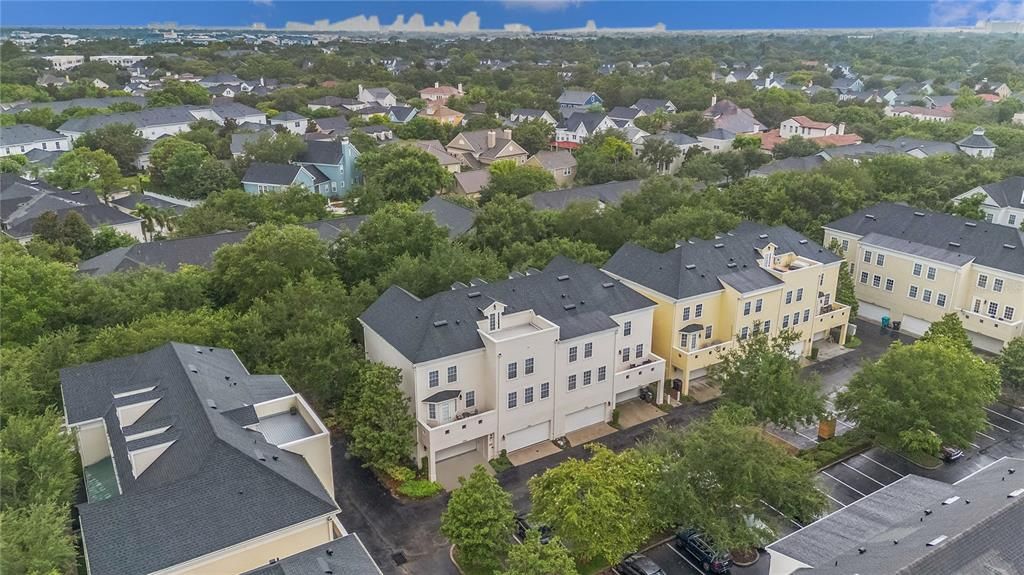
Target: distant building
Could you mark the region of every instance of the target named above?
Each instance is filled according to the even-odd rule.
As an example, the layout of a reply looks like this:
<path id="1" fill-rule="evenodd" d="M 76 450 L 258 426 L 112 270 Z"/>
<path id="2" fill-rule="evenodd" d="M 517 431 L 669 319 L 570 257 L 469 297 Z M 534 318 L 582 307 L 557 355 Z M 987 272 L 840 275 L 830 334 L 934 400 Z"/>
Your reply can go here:
<path id="1" fill-rule="evenodd" d="M 25 124 L 18 124 L 0 129 L 0 157 L 27 153 L 33 150 L 52 151 L 70 151 L 72 142 L 68 136 L 33 125 Z"/>
<path id="2" fill-rule="evenodd" d="M 594 92 L 575 90 L 565 90 L 559 97 L 557 101 L 561 112 L 563 116 L 567 116 L 575 111 L 584 110 L 592 106 L 603 104 L 603 100 Z"/>
<path id="3" fill-rule="evenodd" d="M 554 151 L 540 151 L 528 159 L 525 165 L 537 167 L 549 172 L 553 176 L 557 186 L 561 188 L 571 186 L 575 179 L 577 168 L 577 162 L 574 156 L 570 152 L 563 150 L 558 150 Z"/>
<path id="4" fill-rule="evenodd" d="M 976 187 L 954 198 L 954 202 L 960 202 L 979 194 L 984 195 L 984 200 L 980 207 L 985 214 L 986 221 L 1019 229 L 1024 225 L 1024 176 L 1011 176 L 1001 181 Z"/>

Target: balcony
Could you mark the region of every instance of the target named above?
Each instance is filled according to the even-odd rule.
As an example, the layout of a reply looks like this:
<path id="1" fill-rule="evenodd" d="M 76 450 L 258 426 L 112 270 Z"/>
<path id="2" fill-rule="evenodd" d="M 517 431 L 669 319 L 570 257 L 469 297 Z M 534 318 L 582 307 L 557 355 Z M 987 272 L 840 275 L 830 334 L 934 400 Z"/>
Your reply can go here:
<path id="1" fill-rule="evenodd" d="M 1024 336 L 1024 319 L 1018 319 L 1014 321 L 1008 321 L 982 313 L 978 313 L 962 308 L 958 310 L 965 329 L 1006 342 L 1016 337 Z"/>
<path id="2" fill-rule="evenodd" d="M 650 352 L 643 361 L 630 363 L 626 367 L 615 374 L 614 381 L 614 391 L 617 393 L 643 385 L 663 380 L 665 376 L 665 360 Z"/>
<path id="3" fill-rule="evenodd" d="M 826 305 L 819 306 L 816 316 L 813 320 L 815 333 L 843 325 L 849 322 L 850 307 L 842 303 L 834 302 Z"/>
<path id="4" fill-rule="evenodd" d="M 497 426 L 497 411 L 492 409 L 487 411 L 470 410 L 459 413 L 453 421 L 445 423 L 421 421 L 418 422 L 418 434 L 420 443 L 428 447 L 430 451 L 436 451 L 482 437 L 496 432 Z"/>

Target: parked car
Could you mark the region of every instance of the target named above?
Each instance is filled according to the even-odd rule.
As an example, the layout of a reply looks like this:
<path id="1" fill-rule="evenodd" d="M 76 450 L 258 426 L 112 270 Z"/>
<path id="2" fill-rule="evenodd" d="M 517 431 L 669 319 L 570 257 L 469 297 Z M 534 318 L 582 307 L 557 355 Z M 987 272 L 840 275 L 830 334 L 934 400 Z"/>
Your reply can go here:
<path id="1" fill-rule="evenodd" d="M 675 546 L 695 560 L 696 564 L 700 566 L 704 572 L 716 575 L 728 574 L 732 565 L 732 559 L 729 553 L 716 551 L 712 540 L 693 529 L 678 531 L 675 538 Z"/>
<path id="2" fill-rule="evenodd" d="M 615 567 L 615 570 L 622 575 L 665 575 L 665 571 L 652 560 L 641 554 L 633 554 L 626 557 L 620 564 Z"/>
<path id="3" fill-rule="evenodd" d="M 947 463 L 955 461 L 963 457 L 964 453 L 961 449 L 951 446 L 944 445 L 940 449 L 940 458 Z"/>
<path id="4" fill-rule="evenodd" d="M 515 522 L 516 536 L 520 542 L 525 541 L 527 532 L 535 527 L 530 525 L 527 519 L 524 515 L 516 515 Z M 552 537 L 552 532 L 549 526 L 542 525 L 535 528 L 540 532 L 540 542 L 543 544 L 548 544 Z"/>

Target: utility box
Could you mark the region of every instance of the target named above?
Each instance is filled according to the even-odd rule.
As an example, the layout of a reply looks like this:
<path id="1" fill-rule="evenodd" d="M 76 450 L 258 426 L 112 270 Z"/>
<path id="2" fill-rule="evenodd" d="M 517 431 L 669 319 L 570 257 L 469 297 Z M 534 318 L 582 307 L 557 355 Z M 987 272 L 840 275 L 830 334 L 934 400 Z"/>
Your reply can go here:
<path id="1" fill-rule="evenodd" d="M 822 441 L 831 439 L 835 436 L 836 426 L 836 419 L 833 417 L 827 417 L 820 420 L 818 430 L 818 439 Z"/>

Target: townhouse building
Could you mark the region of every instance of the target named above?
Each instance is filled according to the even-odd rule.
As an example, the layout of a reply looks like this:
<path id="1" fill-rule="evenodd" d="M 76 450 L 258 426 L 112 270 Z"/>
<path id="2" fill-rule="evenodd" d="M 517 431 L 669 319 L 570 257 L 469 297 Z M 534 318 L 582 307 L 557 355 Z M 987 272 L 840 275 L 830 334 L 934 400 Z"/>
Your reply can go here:
<path id="1" fill-rule="evenodd" d="M 1024 241 L 1019 229 L 891 203 L 881 203 L 825 225 L 825 244 L 835 241 L 843 251 L 853 274 L 860 316 L 875 321 L 887 317 L 900 323 L 900 330 L 915 335 L 922 335 L 932 323 L 949 313 L 958 313 L 975 347 L 998 353 L 1009 340 L 1024 334 Z"/>
<path id="2" fill-rule="evenodd" d="M 1001 181 L 976 187 L 954 198 L 954 202 L 958 203 L 979 194 L 984 196 L 980 209 L 984 212 L 986 221 L 1019 229 L 1024 225 L 1024 176 L 1011 176 Z"/>
<path id="3" fill-rule="evenodd" d="M 845 343 L 849 318 L 849 307 L 834 300 L 842 258 L 786 226 L 771 227 L 745 222 L 733 230 L 710 240 L 692 240 L 679 243 L 674 249 L 660 253 L 632 244 L 621 247 L 604 266 L 602 270 L 656 302 L 652 342 L 654 353 L 667 360 L 667 376 L 673 379 L 673 393 L 687 395 L 693 381 L 706 375 L 709 367 L 721 361 L 721 355 L 736 346 L 737 342 L 761 330 L 775 336 L 784 330 L 791 330 L 800 336 L 790 349 L 794 356 L 808 355 L 814 343 L 829 339 L 840 344 Z"/>
<path id="4" fill-rule="evenodd" d="M 610 420 L 617 405 L 638 397 L 640 388 L 651 386 L 661 401 L 665 361 L 651 351 L 655 303 L 594 267 L 558 257 L 544 269 L 512 274 L 508 280 L 490 284 L 480 280 L 454 284 L 451 290 L 420 299 L 393 285 L 358 318 L 363 326 L 367 358 L 398 368 L 417 421 L 416 461 L 425 462 L 431 480 L 451 476 L 455 459 L 475 458 L 482 463 L 505 451 L 510 452 L 562 436 L 579 429 Z"/>
<path id="5" fill-rule="evenodd" d="M 25 154 L 33 150 L 52 151 L 71 151 L 71 141 L 67 136 L 31 124 L 18 124 L 3 128 L 0 132 L 0 157 L 12 155 Z"/>

